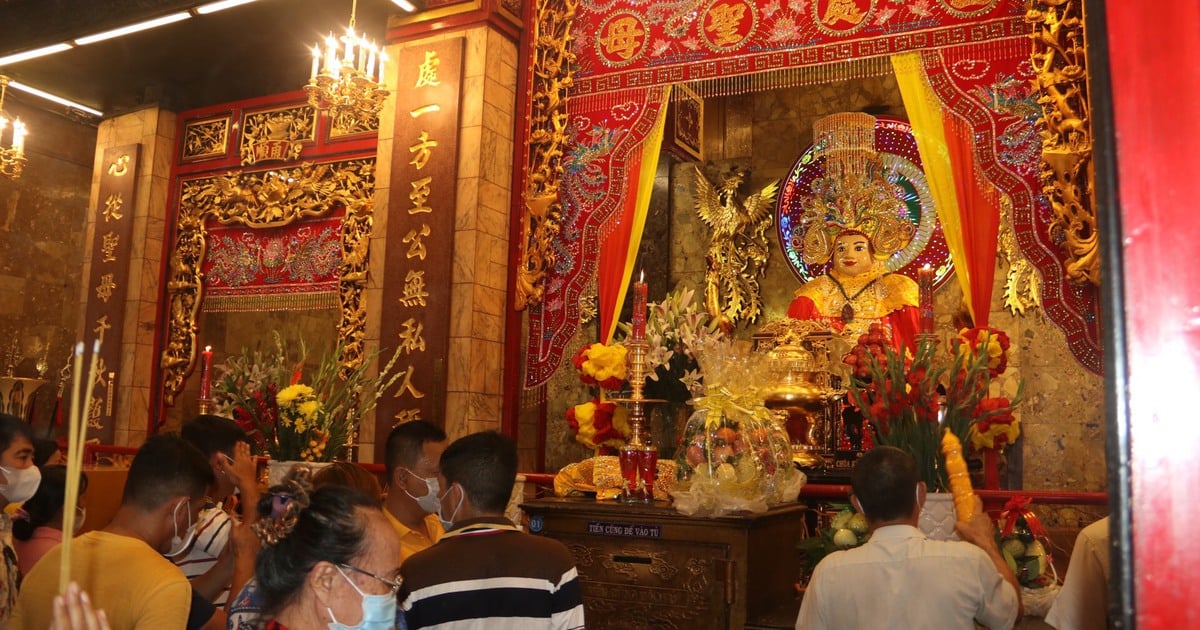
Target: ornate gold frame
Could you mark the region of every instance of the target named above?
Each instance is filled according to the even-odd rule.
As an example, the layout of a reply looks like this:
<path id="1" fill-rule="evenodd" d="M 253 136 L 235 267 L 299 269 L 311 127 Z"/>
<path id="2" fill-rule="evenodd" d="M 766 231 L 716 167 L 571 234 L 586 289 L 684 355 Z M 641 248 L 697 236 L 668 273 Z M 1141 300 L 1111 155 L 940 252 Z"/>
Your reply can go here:
<path id="1" fill-rule="evenodd" d="M 535 24 L 532 39 L 535 43 L 531 98 L 530 132 L 528 150 L 528 177 L 526 183 L 520 255 L 514 303 L 516 311 L 541 302 L 547 270 L 554 265 L 556 257 L 552 243 L 560 230 L 561 210 L 560 188 L 562 171 L 560 162 L 568 140 L 568 91 L 573 82 L 571 69 L 575 62 L 575 55 L 571 50 L 571 26 L 576 12 L 578 0 L 537 0 Z"/>
<path id="2" fill-rule="evenodd" d="M 196 321 L 203 295 L 202 262 L 206 252 L 206 221 L 213 218 L 223 224 L 260 228 L 285 226 L 300 218 L 324 215 L 339 205 L 345 209 L 341 235 L 342 249 L 339 288 L 341 315 L 338 333 L 345 346 L 340 360 L 344 371 L 356 368 L 363 361 L 366 313 L 364 296 L 367 280 L 369 240 L 373 222 L 375 158 L 315 164 L 306 162 L 288 168 L 247 172 L 234 170 L 223 175 L 183 181 L 180 197 L 178 225 L 167 274 L 168 314 L 166 344 L 160 359 L 165 404 L 173 404 L 195 362 L 197 348 Z"/>
<path id="3" fill-rule="evenodd" d="M 1098 224 L 1092 195 L 1094 176 L 1093 153 L 1084 15 L 1084 0 L 1030 0 L 1025 20 L 1034 25 L 1032 63 L 1037 74 L 1032 82 L 1044 115 L 1040 118 L 1042 143 L 1042 177 L 1054 216 L 1050 226 L 1051 238 L 1065 248 L 1068 254 L 1065 268 L 1068 279 L 1074 282 L 1099 285 L 1100 261 Z"/>

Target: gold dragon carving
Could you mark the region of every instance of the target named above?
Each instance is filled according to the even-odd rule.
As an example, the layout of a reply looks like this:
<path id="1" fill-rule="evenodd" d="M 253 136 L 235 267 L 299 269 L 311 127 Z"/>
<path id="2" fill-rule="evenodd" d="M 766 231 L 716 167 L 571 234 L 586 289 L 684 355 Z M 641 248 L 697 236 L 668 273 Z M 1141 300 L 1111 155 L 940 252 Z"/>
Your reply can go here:
<path id="1" fill-rule="evenodd" d="M 1002 266 L 1007 267 L 1004 295 L 1004 305 L 1013 315 L 1021 315 L 1041 309 L 1041 277 L 1035 267 L 1021 252 L 1017 244 L 1014 230 L 1011 221 L 1012 204 L 1011 198 L 1006 195 L 1001 197 L 1001 220 L 998 233 L 998 254 Z"/>
<path id="2" fill-rule="evenodd" d="M 1097 220 L 1092 195 L 1094 178 L 1093 141 L 1091 126 L 1083 0 L 1030 0 L 1025 17 L 1034 27 L 1032 60 L 1035 72 L 1033 86 L 1043 113 L 1041 119 L 1043 191 L 1050 201 L 1054 216 L 1050 226 L 1050 237 L 1068 251 L 1066 270 L 1069 281 L 1099 285 L 1100 261 Z"/>
<path id="3" fill-rule="evenodd" d="M 568 91 L 572 84 L 572 70 L 576 55 L 569 49 L 572 38 L 570 31 L 577 7 L 577 0 L 538 0 L 534 30 L 534 61 L 532 82 L 530 132 L 528 146 L 528 179 L 524 193 L 525 205 L 522 228 L 520 265 L 517 271 L 517 284 L 514 304 L 516 311 L 540 303 L 543 297 L 545 276 L 556 260 L 553 243 L 561 228 L 560 184 L 563 170 L 561 161 L 568 138 Z"/>
<path id="4" fill-rule="evenodd" d="M 761 312 L 762 303 L 759 279 L 765 270 L 770 251 L 765 233 L 773 223 L 773 203 L 778 190 L 778 182 L 772 182 L 744 199 L 739 199 L 739 192 L 746 180 L 747 170 L 734 167 L 723 177 L 719 186 L 713 185 L 697 166 L 695 208 L 702 221 L 713 230 L 707 256 L 705 303 L 708 313 L 724 330 L 729 331 L 740 321 L 754 322 Z"/>
<path id="5" fill-rule="evenodd" d="M 166 404 L 173 404 L 196 360 L 196 319 L 204 293 L 201 266 L 206 250 L 206 220 L 213 219 L 225 225 L 235 224 L 253 228 L 284 226 L 304 217 L 322 216 L 337 207 L 345 208 L 341 231 L 342 257 L 339 282 L 341 313 L 338 333 L 345 346 L 340 359 L 343 373 L 354 369 L 364 360 L 366 306 L 364 296 L 367 280 L 369 236 L 373 225 L 375 162 L 373 158 L 321 164 L 303 163 L 289 168 L 255 172 L 232 171 L 221 175 L 182 182 L 176 238 L 172 248 L 167 276 L 168 321 L 167 342 L 159 363 L 163 372 L 163 393 Z"/>

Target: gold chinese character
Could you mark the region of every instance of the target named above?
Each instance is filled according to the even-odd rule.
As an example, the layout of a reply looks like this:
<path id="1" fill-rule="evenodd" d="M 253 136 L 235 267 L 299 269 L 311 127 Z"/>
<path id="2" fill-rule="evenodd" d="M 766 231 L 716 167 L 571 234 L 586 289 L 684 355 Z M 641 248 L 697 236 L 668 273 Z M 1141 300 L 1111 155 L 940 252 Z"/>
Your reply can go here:
<path id="1" fill-rule="evenodd" d="M 107 262 L 116 261 L 115 254 L 115 250 L 119 243 L 119 236 L 110 230 L 102 236 L 102 243 L 101 248 L 103 256 L 102 262 Z"/>
<path id="2" fill-rule="evenodd" d="M 426 290 L 423 270 L 409 270 L 406 277 L 403 289 L 402 297 L 399 298 L 399 302 L 406 307 L 410 307 L 419 306 L 423 307 L 427 305 L 426 298 L 430 295 Z"/>
<path id="3" fill-rule="evenodd" d="M 127 173 L 128 167 L 131 157 L 129 154 L 123 154 L 107 168 L 107 174 L 117 177 L 122 177 Z"/>
<path id="4" fill-rule="evenodd" d="M 412 118 L 416 119 L 427 113 L 435 113 L 440 111 L 440 105 L 436 104 L 431 104 L 423 106 L 414 109 L 409 112 Z"/>
<path id="5" fill-rule="evenodd" d="M 425 204 L 431 193 L 430 185 L 432 180 L 432 177 L 426 177 L 411 182 L 412 190 L 408 196 L 413 203 L 413 207 L 408 210 L 409 215 L 414 215 L 420 213 L 431 213 L 433 209 Z"/>
<path id="6" fill-rule="evenodd" d="M 427 253 L 423 238 L 430 234 L 430 229 L 427 224 L 423 224 L 419 231 L 416 229 L 410 230 L 402 240 L 405 243 L 410 243 L 410 246 L 406 254 L 406 258 L 417 258 L 424 260 Z"/>
<path id="7" fill-rule="evenodd" d="M 435 51 L 426 51 L 424 60 L 419 67 L 419 73 L 414 87 L 433 86 L 441 85 L 438 76 L 438 68 L 440 65 L 440 61 Z"/>
<path id="8" fill-rule="evenodd" d="M 102 429 L 103 427 L 100 421 L 101 414 L 103 409 L 104 398 L 97 395 L 91 399 L 90 406 L 88 410 L 87 423 L 88 428 Z"/>
<path id="9" fill-rule="evenodd" d="M 110 220 L 120 220 L 124 216 L 120 213 L 123 203 L 122 193 L 114 193 L 106 199 L 103 214 L 106 223 Z"/>
<path id="10" fill-rule="evenodd" d="M 394 396 L 396 398 L 401 398 L 407 391 L 413 398 L 422 398 L 426 395 L 415 388 L 412 382 L 412 378 L 415 373 L 415 366 L 410 365 L 402 374 L 403 379 Z"/>
<path id="11" fill-rule="evenodd" d="M 430 140 L 426 131 L 422 131 L 418 139 L 417 143 L 409 147 L 410 153 L 415 153 L 414 157 L 409 163 L 415 165 L 417 170 L 421 170 L 427 163 L 431 155 L 431 148 L 438 146 L 437 140 Z"/>
<path id="12" fill-rule="evenodd" d="M 97 319 L 96 322 L 97 326 L 93 330 L 102 341 L 105 331 L 111 329 L 112 325 L 108 323 L 108 316 L 104 315 Z"/>
<path id="13" fill-rule="evenodd" d="M 847 22 L 851 25 L 856 25 L 862 21 L 866 16 L 866 12 L 859 8 L 856 0 L 831 0 L 821 21 L 825 25 L 832 26 L 838 22 L 843 21 Z"/>
<path id="14" fill-rule="evenodd" d="M 410 421 L 419 420 L 421 419 L 421 410 L 418 408 L 409 408 L 397 412 L 394 416 L 393 428 Z"/>
<path id="15" fill-rule="evenodd" d="M 624 60 L 630 59 L 640 46 L 639 38 L 646 34 L 639 26 L 637 19 L 633 17 L 624 17 L 610 21 L 606 33 L 599 40 L 607 54 L 616 56 Z"/>
<path id="16" fill-rule="evenodd" d="M 112 297 L 113 291 L 118 287 L 114 281 L 114 274 L 111 273 L 101 276 L 99 285 L 96 288 L 96 296 L 105 303 Z"/>
<path id="17" fill-rule="evenodd" d="M 399 333 L 400 349 L 406 353 L 410 353 L 414 350 L 424 352 L 426 349 L 425 339 L 423 337 L 423 324 L 410 317 L 401 325 L 405 328 Z"/>
<path id="18" fill-rule="evenodd" d="M 731 5 L 722 4 L 713 6 L 709 14 L 710 20 L 705 30 L 713 35 L 713 44 L 717 46 L 726 46 L 737 43 L 743 39 L 743 35 L 737 31 L 745 15 L 746 8 L 744 4 Z"/>

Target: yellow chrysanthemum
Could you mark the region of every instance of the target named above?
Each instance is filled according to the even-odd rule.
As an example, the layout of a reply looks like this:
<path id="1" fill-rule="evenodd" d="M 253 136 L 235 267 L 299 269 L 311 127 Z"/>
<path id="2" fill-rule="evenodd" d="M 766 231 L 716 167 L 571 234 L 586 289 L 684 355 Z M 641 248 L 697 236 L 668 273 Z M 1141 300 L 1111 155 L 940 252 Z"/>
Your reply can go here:
<path id="1" fill-rule="evenodd" d="M 321 402 L 314 400 L 308 400 L 308 401 L 301 403 L 298 408 L 299 412 L 305 419 L 312 420 L 321 407 Z"/>
<path id="2" fill-rule="evenodd" d="M 622 345 L 617 344 L 609 346 L 597 343 L 592 345 L 586 352 L 588 359 L 583 365 L 584 372 L 601 382 L 613 377 L 623 381 L 626 377 L 626 363 L 627 349 Z"/>
<path id="3" fill-rule="evenodd" d="M 305 398 L 313 396 L 313 389 L 307 385 L 299 384 L 289 386 L 278 392 L 276 396 L 277 405 L 284 406 L 290 405 L 296 398 Z"/>

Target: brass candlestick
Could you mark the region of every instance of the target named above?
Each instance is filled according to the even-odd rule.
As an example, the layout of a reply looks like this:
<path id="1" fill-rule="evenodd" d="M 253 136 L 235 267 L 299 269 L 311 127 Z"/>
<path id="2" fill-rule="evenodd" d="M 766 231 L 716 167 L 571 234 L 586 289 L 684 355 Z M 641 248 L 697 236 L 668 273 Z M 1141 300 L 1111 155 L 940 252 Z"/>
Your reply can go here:
<path id="1" fill-rule="evenodd" d="M 651 444 L 645 428 L 645 404 L 665 401 L 654 399 L 645 399 L 643 391 L 648 370 L 647 359 L 649 345 L 643 340 L 633 340 L 625 343 L 627 350 L 627 372 L 631 390 L 630 398 L 609 399 L 629 406 L 631 434 L 627 443 L 619 451 L 623 480 L 622 498 L 628 502 L 639 501 L 652 502 L 657 462 L 657 448 Z"/>

